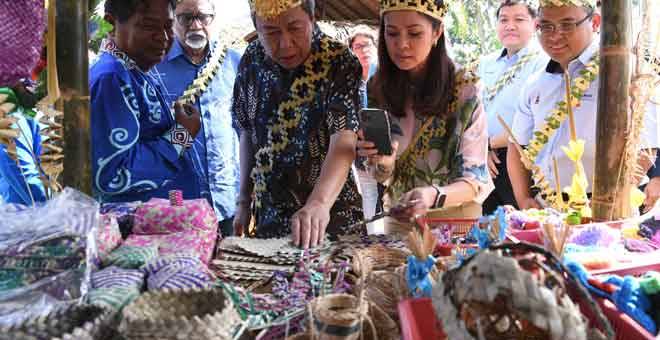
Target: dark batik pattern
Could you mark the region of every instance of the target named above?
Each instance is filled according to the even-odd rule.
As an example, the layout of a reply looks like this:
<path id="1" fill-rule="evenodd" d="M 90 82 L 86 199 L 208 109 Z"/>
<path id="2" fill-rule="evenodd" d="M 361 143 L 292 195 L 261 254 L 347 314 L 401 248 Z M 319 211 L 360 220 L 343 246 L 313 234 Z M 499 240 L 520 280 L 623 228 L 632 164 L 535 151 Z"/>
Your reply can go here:
<path id="1" fill-rule="evenodd" d="M 332 135 L 343 130 L 357 131 L 359 125 L 358 112 L 361 106 L 360 88 L 361 70 L 359 62 L 344 45 L 331 40 L 325 47 L 338 56 L 318 61 L 330 63 L 329 76 L 313 81 L 315 94 L 312 101 L 301 106 L 299 110 L 288 110 L 286 119 L 291 119 L 296 112 L 302 113 L 299 123 L 287 131 L 289 142 L 284 150 L 274 155 L 272 170 L 266 174 L 266 190 L 260 194 L 260 206 L 257 211 L 257 237 L 281 237 L 290 234 L 290 217 L 304 206 L 320 176 L 321 169 L 327 153 Z M 267 57 L 259 41 L 255 41 L 247 49 L 241 62 L 235 83 L 233 109 L 234 121 L 238 129 L 248 133 L 251 138 L 254 153 L 268 146 L 268 130 L 274 125 L 281 102 L 291 99 L 291 86 L 296 79 L 308 77 L 303 66 L 293 70 L 285 70 Z M 347 181 L 331 211 L 331 220 L 327 230 L 331 236 L 351 232 L 345 227 L 362 219 L 361 200 L 353 176 L 349 174 Z M 327 52 L 322 50 L 322 42 L 330 39 L 316 28 L 312 44 L 312 54 Z"/>

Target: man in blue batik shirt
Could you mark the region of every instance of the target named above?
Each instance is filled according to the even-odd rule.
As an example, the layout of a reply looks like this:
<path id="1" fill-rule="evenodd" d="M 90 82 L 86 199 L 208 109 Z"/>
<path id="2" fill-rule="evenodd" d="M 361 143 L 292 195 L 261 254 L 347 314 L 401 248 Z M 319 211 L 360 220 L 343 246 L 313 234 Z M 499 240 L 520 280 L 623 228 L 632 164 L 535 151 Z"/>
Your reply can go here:
<path id="1" fill-rule="evenodd" d="M 186 199 L 201 197 L 202 187 L 193 160 L 194 152 L 191 145 L 200 131 L 201 121 L 199 112 L 192 106 L 177 104 L 173 110 L 157 85 L 147 72 L 165 57 L 173 42 L 174 0 L 106 0 L 105 5 L 105 19 L 115 27 L 107 40 L 103 42 L 100 55 L 90 70 L 92 157 L 93 184 L 97 198 L 104 202 L 145 201 L 154 197 L 167 198 L 169 190 L 182 190 Z"/>
<path id="2" fill-rule="evenodd" d="M 233 128 L 230 107 L 236 71 L 242 54 L 233 49 L 228 49 L 222 61 L 219 71 L 195 104 L 202 117 L 201 129 L 189 153 L 199 183 L 200 195 L 212 203 L 218 216 L 221 231 L 224 236 L 233 234 L 233 218 L 236 206 L 236 198 L 239 187 L 239 149 L 238 134 Z M 154 67 L 150 72 L 156 83 L 160 86 L 168 104 L 174 103 L 201 73 L 207 63 L 216 58 L 218 53 L 227 46 L 227 42 L 211 41 L 211 32 L 215 11 L 214 4 L 209 0 L 185 0 L 176 2 L 174 32 L 176 38 L 171 49 L 163 61 Z"/>

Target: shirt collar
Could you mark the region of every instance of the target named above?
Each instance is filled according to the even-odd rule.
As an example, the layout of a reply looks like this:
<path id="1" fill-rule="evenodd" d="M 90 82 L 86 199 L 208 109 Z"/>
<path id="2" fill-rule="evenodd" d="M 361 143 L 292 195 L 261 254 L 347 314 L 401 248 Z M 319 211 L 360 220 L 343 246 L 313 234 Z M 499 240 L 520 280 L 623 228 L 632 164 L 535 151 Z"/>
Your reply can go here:
<path id="1" fill-rule="evenodd" d="M 600 47 L 600 39 L 596 36 L 591 43 L 578 57 L 569 63 L 569 65 L 578 62 L 585 66 L 587 65 L 595 53 L 597 53 Z M 546 68 L 546 73 L 560 74 L 564 71 L 559 63 L 551 59 Z"/>
<path id="2" fill-rule="evenodd" d="M 185 51 L 182 44 L 177 37 L 174 41 L 166 58 L 168 62 L 180 57 L 186 58 L 190 62 L 190 58 L 185 54 Z M 207 59 L 210 53 L 210 49 L 208 47 L 207 49 L 207 53 L 206 57 Z M 213 42 L 209 42 L 209 46 L 213 44 Z"/>
<path id="3" fill-rule="evenodd" d="M 139 68 L 135 61 L 132 60 L 125 52 L 120 50 L 116 44 L 112 39 L 107 38 L 102 40 L 100 48 L 100 52 L 104 52 L 109 54 L 116 58 L 129 70 L 134 69 L 139 69 Z"/>
<path id="4" fill-rule="evenodd" d="M 512 56 L 512 58 L 518 58 L 518 59 L 525 56 L 530 53 L 533 52 L 531 46 L 530 48 L 531 43 L 531 41 L 529 44 L 521 49 Z M 507 52 L 506 48 L 503 48 L 498 58 L 498 60 L 502 59 L 507 57 Z"/>

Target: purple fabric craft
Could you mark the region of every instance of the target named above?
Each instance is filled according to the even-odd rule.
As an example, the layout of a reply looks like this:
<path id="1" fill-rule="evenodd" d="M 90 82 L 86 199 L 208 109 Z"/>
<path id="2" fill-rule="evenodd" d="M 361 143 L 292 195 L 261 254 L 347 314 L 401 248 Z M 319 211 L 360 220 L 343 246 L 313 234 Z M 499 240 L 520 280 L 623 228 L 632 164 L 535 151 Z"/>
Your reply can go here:
<path id="1" fill-rule="evenodd" d="M 650 243 L 643 240 L 631 239 L 626 239 L 624 240 L 625 248 L 629 251 L 634 252 L 645 253 L 649 253 L 654 251 L 658 248 L 654 246 L 650 244 Z"/>
<path id="2" fill-rule="evenodd" d="M 139 270 L 125 269 L 113 266 L 92 274 L 92 287 L 96 289 L 103 288 L 121 288 L 143 290 L 145 276 L 143 272 Z"/>
<path id="3" fill-rule="evenodd" d="M 605 248 L 608 248 L 621 240 L 620 231 L 615 230 L 604 224 L 591 224 L 577 230 L 573 233 L 569 239 L 569 243 L 576 244 L 582 246 L 593 246 Z"/>
<path id="4" fill-rule="evenodd" d="M 147 282 L 148 290 L 175 289 L 190 289 L 197 288 L 199 289 L 211 287 L 213 281 L 208 272 L 201 268 L 190 268 L 173 265 L 174 266 L 166 266 L 162 268 L 156 273 L 148 277 Z"/>
<path id="5" fill-rule="evenodd" d="M 43 35 L 45 28 L 45 12 L 43 0 L 25 0 L 23 1 L 4 1 L 0 2 L 0 49 L 0 86 L 14 86 L 22 78 L 29 78 L 40 57 L 43 44 Z"/>

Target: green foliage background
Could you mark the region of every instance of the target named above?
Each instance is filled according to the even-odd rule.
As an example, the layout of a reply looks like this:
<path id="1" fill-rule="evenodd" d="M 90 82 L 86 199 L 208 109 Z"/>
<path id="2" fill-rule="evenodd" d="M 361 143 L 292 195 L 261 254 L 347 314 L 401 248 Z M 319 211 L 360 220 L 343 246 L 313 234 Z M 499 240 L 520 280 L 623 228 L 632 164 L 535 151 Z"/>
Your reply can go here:
<path id="1" fill-rule="evenodd" d="M 496 17 L 496 12 L 501 0 L 469 0 L 465 1 L 451 1 L 445 29 L 451 42 L 451 51 L 453 59 L 458 63 L 465 65 L 475 60 L 482 55 L 487 54 L 501 48 L 501 45 L 497 39 L 495 28 L 497 20 Z"/>

